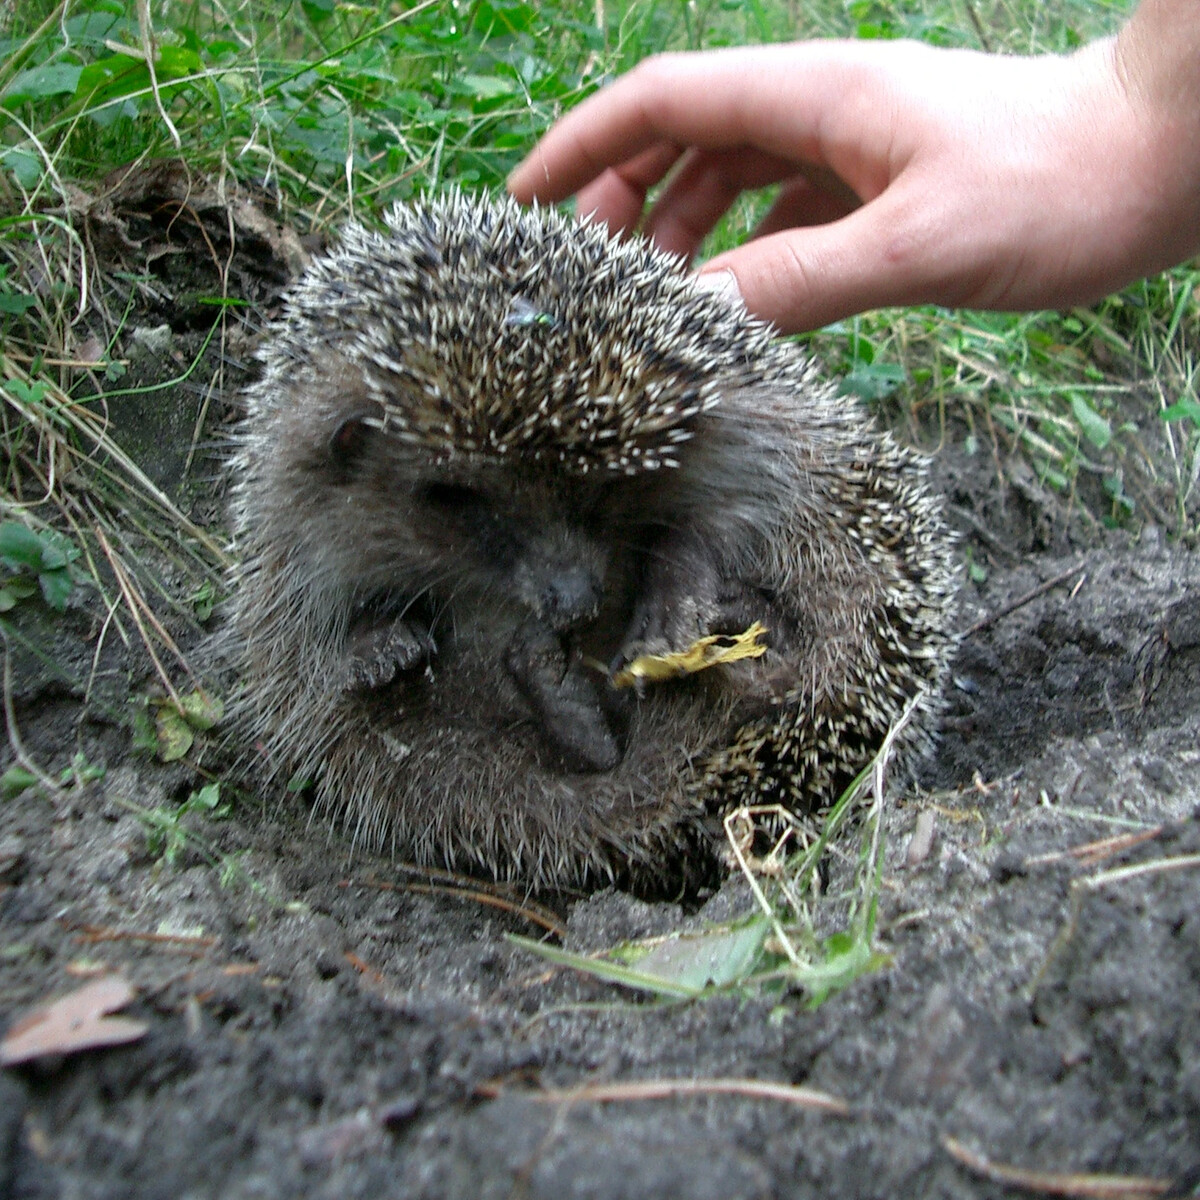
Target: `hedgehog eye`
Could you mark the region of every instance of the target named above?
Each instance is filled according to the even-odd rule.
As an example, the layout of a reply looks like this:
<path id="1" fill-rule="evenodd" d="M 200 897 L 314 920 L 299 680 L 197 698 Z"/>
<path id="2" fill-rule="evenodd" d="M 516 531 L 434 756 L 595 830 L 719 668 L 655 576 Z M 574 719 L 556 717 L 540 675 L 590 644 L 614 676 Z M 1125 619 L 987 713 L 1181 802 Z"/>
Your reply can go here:
<path id="1" fill-rule="evenodd" d="M 371 430 L 364 415 L 356 414 L 342 421 L 330 438 L 328 447 L 330 457 L 337 466 L 347 466 L 361 456 L 367 444 Z"/>
<path id="2" fill-rule="evenodd" d="M 419 496 L 423 503 L 448 515 L 464 514 L 477 510 L 485 501 L 480 492 L 467 486 L 440 482 L 428 484 L 420 489 Z"/>

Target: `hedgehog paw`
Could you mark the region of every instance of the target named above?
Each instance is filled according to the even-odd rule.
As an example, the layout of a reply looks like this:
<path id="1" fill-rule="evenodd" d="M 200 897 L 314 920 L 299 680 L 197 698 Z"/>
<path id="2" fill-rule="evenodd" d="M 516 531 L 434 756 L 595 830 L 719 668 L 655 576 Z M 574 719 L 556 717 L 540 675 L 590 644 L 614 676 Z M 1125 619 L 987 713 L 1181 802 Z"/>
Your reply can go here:
<path id="1" fill-rule="evenodd" d="M 655 550 L 623 644 L 611 667 L 614 674 L 639 657 L 684 653 L 700 639 L 715 634 L 737 635 L 764 616 L 771 603 L 762 593 L 739 580 L 727 578 L 700 536 L 683 534 L 668 539 Z"/>
<path id="2" fill-rule="evenodd" d="M 342 681 L 342 691 L 378 690 L 392 683 L 400 673 L 423 667 L 437 652 L 431 633 L 421 625 L 402 618 L 371 624 L 352 630 L 348 645 L 348 653 Z"/>
<path id="3" fill-rule="evenodd" d="M 551 630 L 535 620 L 529 620 L 518 629 L 506 652 L 506 666 L 510 676 L 537 718 L 543 738 L 567 770 L 577 772 L 601 772 L 615 768 L 622 756 L 622 750 L 613 732 L 592 680 L 581 662 L 569 660 L 563 640 Z"/>

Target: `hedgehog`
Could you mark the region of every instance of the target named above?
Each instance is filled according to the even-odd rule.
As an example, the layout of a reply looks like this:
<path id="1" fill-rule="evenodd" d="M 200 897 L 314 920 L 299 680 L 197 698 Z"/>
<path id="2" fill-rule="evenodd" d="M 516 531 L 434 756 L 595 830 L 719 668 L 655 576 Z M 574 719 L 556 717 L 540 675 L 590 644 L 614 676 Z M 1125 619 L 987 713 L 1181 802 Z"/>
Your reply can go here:
<path id="1" fill-rule="evenodd" d="M 456 193 L 395 208 L 382 231 L 350 223 L 335 248 L 309 266 L 264 338 L 232 459 L 235 566 L 226 643 L 241 676 L 236 725 L 265 787 L 310 791 L 315 811 L 339 821 L 356 842 L 414 861 L 547 889 L 698 876 L 716 864 L 720 815 L 746 802 L 809 810 L 829 804 L 872 757 L 906 706 L 917 712 L 899 740 L 911 760 L 930 747 L 950 658 L 956 574 L 952 541 L 922 455 L 902 446 L 824 380 L 803 352 L 729 299 L 700 288 L 681 262 L 640 239 L 615 240 L 603 228 L 548 211 Z M 669 679 L 616 686 L 631 664 L 686 651 L 704 638 L 730 638 L 762 627 L 765 652 Z"/>

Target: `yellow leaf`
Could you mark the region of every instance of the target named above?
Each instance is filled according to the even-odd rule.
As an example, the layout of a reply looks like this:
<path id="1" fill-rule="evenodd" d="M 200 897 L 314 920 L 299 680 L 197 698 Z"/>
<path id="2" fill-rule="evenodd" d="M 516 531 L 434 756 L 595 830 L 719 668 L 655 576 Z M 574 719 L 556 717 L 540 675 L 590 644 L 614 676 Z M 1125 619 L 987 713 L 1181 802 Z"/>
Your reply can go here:
<path id="1" fill-rule="evenodd" d="M 612 682 L 617 688 L 628 687 L 640 682 L 661 682 L 697 672 L 719 664 L 760 657 L 766 652 L 767 646 L 762 640 L 768 629 L 760 622 L 756 621 L 739 635 L 712 635 L 698 639 L 687 650 L 660 655 L 643 655 L 635 659 L 613 676 Z"/>

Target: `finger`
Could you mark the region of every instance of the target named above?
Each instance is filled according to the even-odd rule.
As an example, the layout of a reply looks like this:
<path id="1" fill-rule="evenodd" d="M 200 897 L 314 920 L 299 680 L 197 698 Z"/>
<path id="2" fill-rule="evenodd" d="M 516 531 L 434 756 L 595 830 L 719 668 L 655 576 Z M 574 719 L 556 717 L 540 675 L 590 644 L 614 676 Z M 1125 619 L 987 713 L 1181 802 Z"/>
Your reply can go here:
<path id="1" fill-rule="evenodd" d="M 931 210 L 914 219 L 912 201 L 886 195 L 835 222 L 769 234 L 708 261 L 703 272 L 731 271 L 748 310 L 788 333 L 817 328 L 869 308 L 932 302 L 958 304 L 975 284 L 964 271 L 954 272 L 953 264 L 963 257 L 945 239 L 945 226 Z M 945 279 L 958 278 L 958 292 L 948 295 Z"/>
<path id="2" fill-rule="evenodd" d="M 754 231 L 754 237 L 762 237 L 788 229 L 826 224 L 841 219 L 860 206 L 858 199 L 851 193 L 848 199 L 841 188 L 835 193 L 815 184 L 807 175 L 785 182 L 770 209 Z"/>
<path id="3" fill-rule="evenodd" d="M 655 203 L 643 229 L 664 250 L 690 258 L 699 248 L 703 240 L 744 190 L 758 189 L 795 174 L 796 167 L 792 162 L 755 150 L 742 148 L 728 152 L 691 151 Z"/>
<path id="4" fill-rule="evenodd" d="M 823 113 L 872 76 L 861 68 L 874 52 L 851 43 L 816 43 L 727 49 L 699 54 L 664 55 L 649 59 L 563 116 L 508 178 L 509 191 L 522 202 L 562 200 L 607 170 L 664 141 L 711 150 L 750 146 L 795 159 L 822 163 L 819 135 Z"/>
<path id="5" fill-rule="evenodd" d="M 636 229 L 642 217 L 648 191 L 665 177 L 681 156 L 682 149 L 673 143 L 663 142 L 646 150 L 628 162 L 605 171 L 595 181 L 580 189 L 576 198 L 576 211 L 580 216 L 603 223 L 614 234 L 626 233 Z"/>

